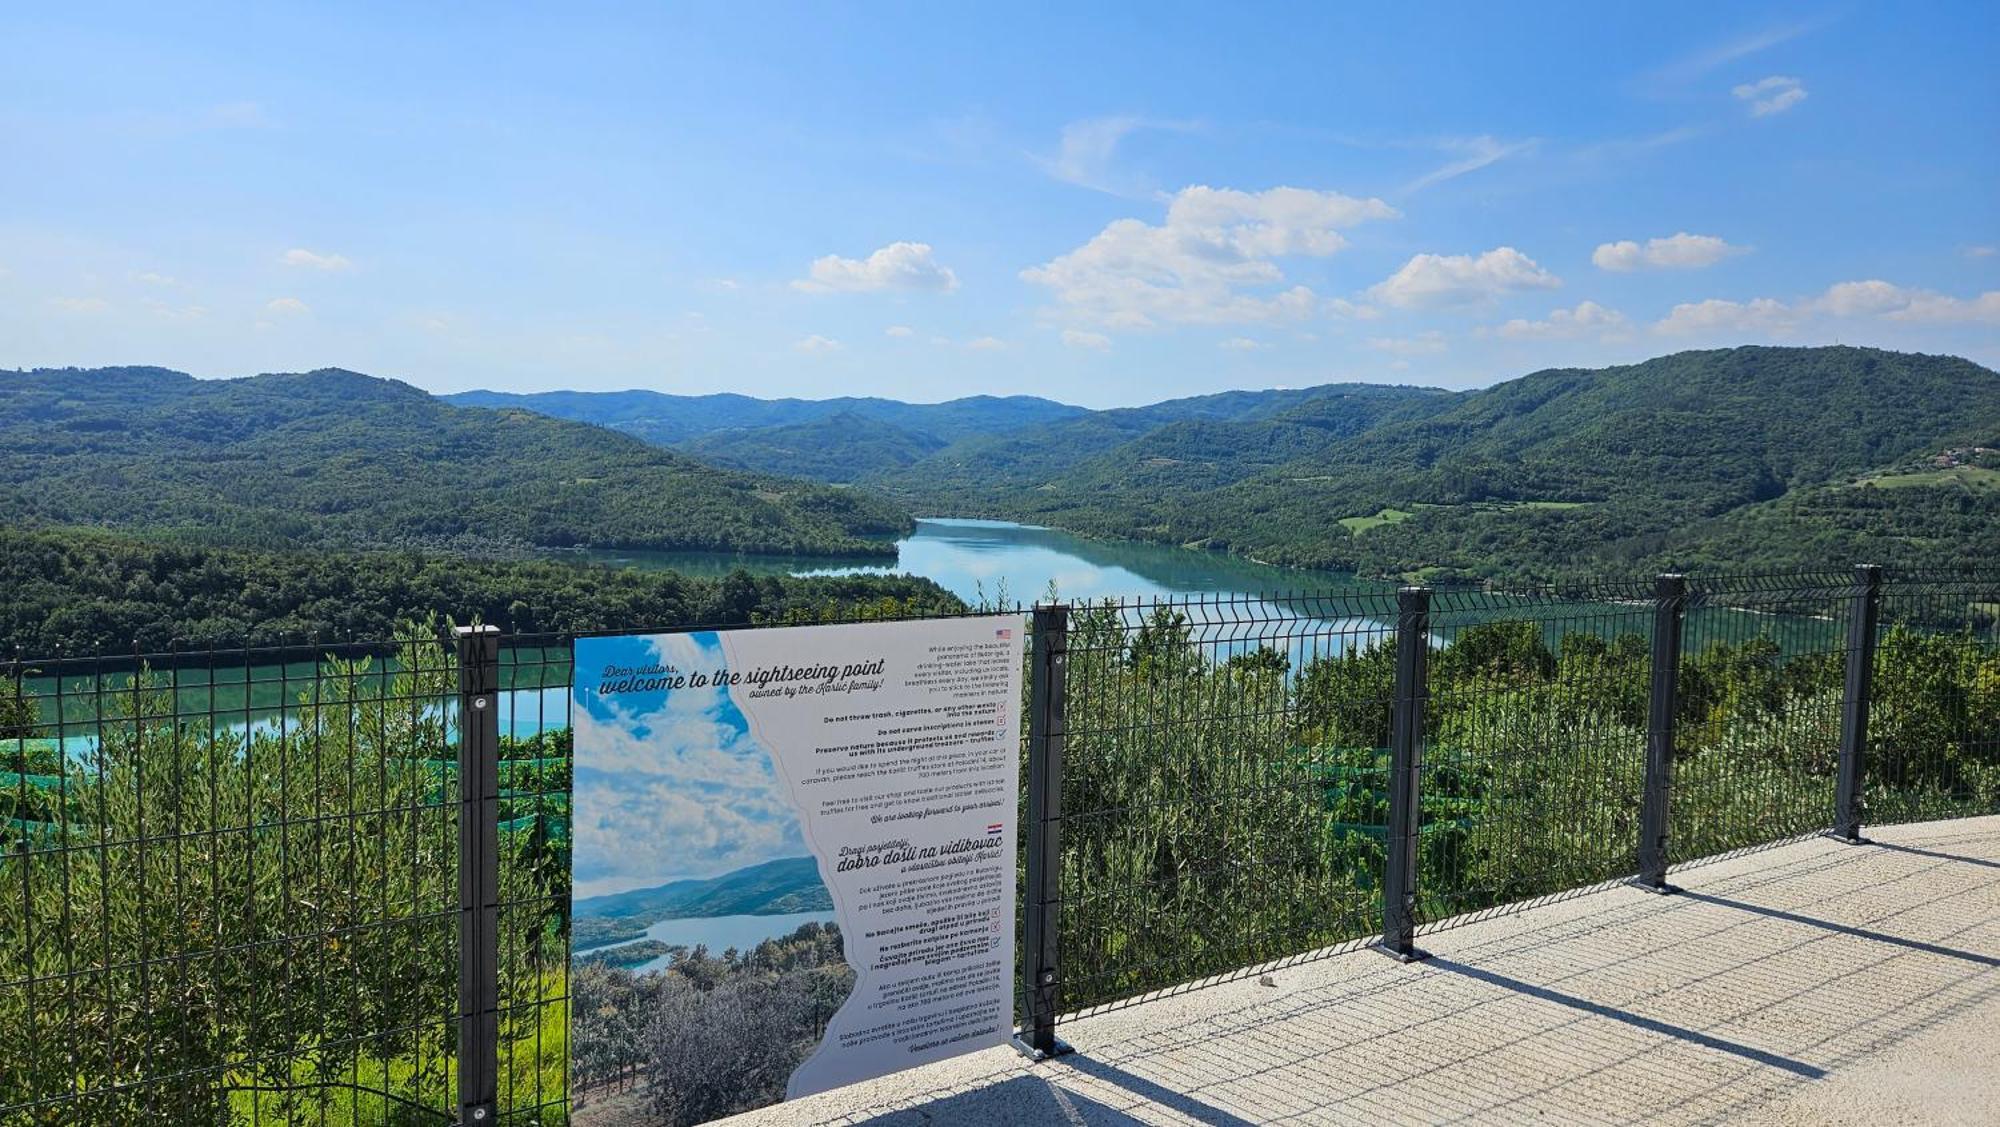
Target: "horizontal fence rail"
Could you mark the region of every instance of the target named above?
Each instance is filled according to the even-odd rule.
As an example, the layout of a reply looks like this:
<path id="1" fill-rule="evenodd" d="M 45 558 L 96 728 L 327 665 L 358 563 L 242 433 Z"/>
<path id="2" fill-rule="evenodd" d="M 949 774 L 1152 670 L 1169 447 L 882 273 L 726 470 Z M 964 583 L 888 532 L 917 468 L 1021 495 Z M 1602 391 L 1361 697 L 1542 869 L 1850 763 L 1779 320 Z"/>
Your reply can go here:
<path id="1" fill-rule="evenodd" d="M 1062 1021 L 1168 990 L 1374 943 L 1410 959 L 1423 932 L 1623 879 L 1666 891 L 1668 867 L 1820 832 L 1861 842 L 1868 825 L 2000 813 L 2000 572 L 1860 570 L 1827 574 L 1676 578 L 1563 589 L 1362 591 L 1045 604 L 1025 633 L 1018 1024 L 1029 1047 L 1053 1054 Z M 573 807 L 571 635 L 438 634 L 429 626 L 376 642 L 0 662 L 0 1126 L 80 1123 L 557 1124 L 588 1100 L 644 1093 L 643 1030 L 592 1030 L 587 1046 L 636 1046 L 600 1059 L 571 1052 L 571 1024 L 620 1020 L 573 999 L 569 919 Z M 895 617 L 879 606 L 837 620 Z"/>

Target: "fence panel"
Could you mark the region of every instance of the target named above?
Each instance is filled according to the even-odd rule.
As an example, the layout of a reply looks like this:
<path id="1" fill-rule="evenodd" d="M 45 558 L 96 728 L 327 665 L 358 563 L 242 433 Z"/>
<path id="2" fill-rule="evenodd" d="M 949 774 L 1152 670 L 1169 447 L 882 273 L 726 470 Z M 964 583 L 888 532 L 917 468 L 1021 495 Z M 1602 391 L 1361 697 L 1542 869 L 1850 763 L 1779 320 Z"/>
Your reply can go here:
<path id="1" fill-rule="evenodd" d="M 1441 591 L 1434 595 L 1426 734 L 1421 781 L 1418 887 L 1420 919 L 1432 924 L 1623 877 L 1637 872 L 1654 608 L 1650 586 L 1629 585 L 1568 592 Z"/>
<path id="2" fill-rule="evenodd" d="M 2000 574 L 1987 569 L 1892 573 L 1884 583 L 1863 780 L 1864 823 L 1883 824 L 2000 813 Z"/>
<path id="3" fill-rule="evenodd" d="M 1853 573 L 1834 572 L 1821 575 L 1709 577 L 1691 583 L 1679 674 L 1674 793 L 1669 824 L 1670 858 L 1682 862 L 1827 830 L 1833 825 L 1851 604 L 1858 594 Z"/>
<path id="4" fill-rule="evenodd" d="M 26 707 L 0 726 L 0 904 L 0 1124 L 450 1122 L 457 989 L 455 667 L 449 647 L 415 633 L 384 646 L 298 647 L 26 663 L 17 673 Z"/>
<path id="5" fill-rule="evenodd" d="M 1368 935 L 1377 930 L 1385 833 L 1393 595 L 1298 596 L 1112 602 L 1072 607 L 1068 629 L 1060 919 L 1061 1007 L 1072 1012 Z"/>

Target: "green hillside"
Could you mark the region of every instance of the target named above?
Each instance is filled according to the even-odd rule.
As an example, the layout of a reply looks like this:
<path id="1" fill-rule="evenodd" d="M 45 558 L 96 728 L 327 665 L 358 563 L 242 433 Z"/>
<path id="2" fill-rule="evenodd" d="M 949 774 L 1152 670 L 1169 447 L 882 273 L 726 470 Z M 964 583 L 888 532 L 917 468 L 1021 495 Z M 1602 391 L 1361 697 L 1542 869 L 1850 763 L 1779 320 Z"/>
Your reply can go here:
<path id="1" fill-rule="evenodd" d="M 1046 425 L 958 441 L 907 467 L 863 479 L 925 512 L 1046 517 L 1062 522 L 1063 515 L 1095 510 L 1124 514 L 1118 526 L 1144 525 L 1154 504 L 1179 492 L 1211 488 L 1303 454 L 1407 410 L 1421 410 L 1448 397 L 1429 389 L 1353 384 L 1198 396 L 1141 407 L 1103 411 Z M 1094 520 L 1077 525 L 1093 531 Z"/>
<path id="2" fill-rule="evenodd" d="M 208 381 L 157 368 L 0 372 L 0 523 L 95 526 L 215 543 L 285 546 L 507 549 L 599 546 L 848 555 L 892 553 L 882 539 L 910 528 L 906 514 L 866 493 L 719 469 L 602 428 L 521 411 L 492 411 L 453 406 L 403 383 L 337 370 Z"/>
<path id="3" fill-rule="evenodd" d="M 1943 561 L 1937 552 L 1967 553 L 1989 540 L 1996 495 L 1951 483 L 1839 492 L 1868 473 L 1956 445 L 1993 443 L 2000 430 L 2000 375 L 1963 359 L 1854 348 L 1744 348 L 1676 354 L 1620 368 L 1543 371 L 1437 404 L 1443 409 L 1394 418 L 1232 483 L 1155 497 L 1150 506 L 1102 502 L 1065 481 L 1050 482 L 1017 506 L 1088 531 L 1224 547 L 1276 562 L 1357 568 L 1370 573 L 1544 578 L 1711 561 L 1731 567 L 1827 565 L 1866 558 Z M 1925 537 L 1907 519 L 1937 532 Z"/>
<path id="4" fill-rule="evenodd" d="M 834 483 L 852 483 L 867 475 L 891 472 L 909 466 L 944 445 L 943 440 L 853 412 L 843 412 L 817 420 L 787 425 L 715 432 L 687 442 L 679 449 L 712 464 L 752 470 L 782 468 L 787 475 Z"/>
<path id="5" fill-rule="evenodd" d="M 1086 414 L 1087 410 L 1032 396 L 971 396 L 930 405 L 870 397 L 840 397 L 822 400 L 783 399 L 767 400 L 729 393 L 689 396 L 638 390 L 611 392 L 557 391 L 521 394 L 479 390 L 444 396 L 447 401 L 463 406 L 520 408 L 555 417 L 603 425 L 664 446 L 677 447 L 718 433 L 817 423 L 836 416 L 849 415 L 881 423 L 942 444 L 965 437 Z"/>

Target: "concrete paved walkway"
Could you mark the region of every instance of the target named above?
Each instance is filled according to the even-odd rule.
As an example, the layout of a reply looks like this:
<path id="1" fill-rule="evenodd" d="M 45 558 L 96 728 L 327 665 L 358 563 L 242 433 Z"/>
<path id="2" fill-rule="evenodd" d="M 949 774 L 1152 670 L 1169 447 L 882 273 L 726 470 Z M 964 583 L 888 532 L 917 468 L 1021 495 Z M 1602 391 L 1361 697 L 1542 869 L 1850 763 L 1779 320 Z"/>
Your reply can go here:
<path id="1" fill-rule="evenodd" d="M 1003 1048 L 739 1117 L 733 1124 L 1180 1124 L 1448 1122 L 1865 1124 L 2000 1123 L 2000 817 L 1868 830 L 1879 845 L 1849 847 L 1820 838 L 1675 870 L 1685 895 L 1662 898 L 1622 886 L 1423 935 L 1433 960 L 1405 967 L 1365 950 L 1277 969 L 1266 986 L 1251 977 L 1071 1022 L 1061 1031 L 1078 1052 L 1038 1066 Z"/>

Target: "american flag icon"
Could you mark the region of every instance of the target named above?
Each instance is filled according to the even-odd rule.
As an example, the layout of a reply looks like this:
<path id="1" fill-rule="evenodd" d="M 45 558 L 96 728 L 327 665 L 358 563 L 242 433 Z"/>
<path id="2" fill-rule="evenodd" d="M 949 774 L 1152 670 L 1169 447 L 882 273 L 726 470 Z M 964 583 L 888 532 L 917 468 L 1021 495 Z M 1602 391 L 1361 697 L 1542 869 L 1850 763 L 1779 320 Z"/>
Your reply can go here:
<path id="1" fill-rule="evenodd" d="M 995 639 L 1004 640 L 1011 640 L 1013 633 L 1012 628 L 1000 628 L 995 631 Z"/>

